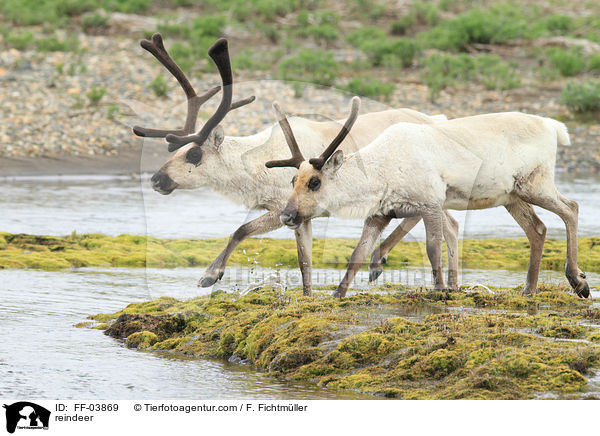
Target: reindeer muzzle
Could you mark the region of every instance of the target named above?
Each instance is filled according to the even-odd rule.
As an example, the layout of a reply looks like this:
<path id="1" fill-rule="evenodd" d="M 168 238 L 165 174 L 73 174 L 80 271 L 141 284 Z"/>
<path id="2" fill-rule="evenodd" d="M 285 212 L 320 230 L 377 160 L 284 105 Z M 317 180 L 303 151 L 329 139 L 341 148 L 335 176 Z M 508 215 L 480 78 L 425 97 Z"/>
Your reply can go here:
<path id="1" fill-rule="evenodd" d="M 159 192 L 160 194 L 167 195 L 171 193 L 176 189 L 178 185 L 173 181 L 169 175 L 161 171 L 159 171 L 153 175 L 151 179 L 152 187 L 155 191 Z"/>
<path id="2" fill-rule="evenodd" d="M 287 208 L 281 212 L 280 217 L 280 221 L 285 225 L 290 228 L 295 229 L 299 227 L 302 222 L 302 219 L 296 210 L 292 210 Z"/>

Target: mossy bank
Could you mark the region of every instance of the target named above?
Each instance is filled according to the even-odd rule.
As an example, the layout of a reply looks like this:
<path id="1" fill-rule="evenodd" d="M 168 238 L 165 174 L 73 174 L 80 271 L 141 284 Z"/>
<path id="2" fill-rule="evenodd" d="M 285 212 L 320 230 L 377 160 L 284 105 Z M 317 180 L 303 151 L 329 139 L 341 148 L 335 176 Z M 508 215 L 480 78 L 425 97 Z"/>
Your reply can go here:
<path id="1" fill-rule="evenodd" d="M 174 353 L 200 357 L 215 357 L 251 364 L 275 377 L 313 382 L 330 388 L 349 389 L 389 397 L 409 399 L 509 399 L 545 397 L 556 398 L 594 397 L 594 386 L 590 386 L 589 378 L 600 365 L 599 329 L 600 310 L 564 290 L 542 285 L 539 293 L 531 297 L 522 296 L 519 289 L 495 289 L 491 292 L 468 292 L 464 290 L 446 293 L 387 286 L 372 293 L 356 294 L 341 300 L 319 292 L 314 298 L 303 297 L 299 290 L 283 292 L 270 288 L 261 288 L 244 295 L 216 291 L 209 295 L 185 301 L 164 297 L 148 302 L 131 304 L 117 313 L 91 316 L 108 335 L 125 340 L 129 347 L 147 350 L 170 350 Z"/>
<path id="2" fill-rule="evenodd" d="M 164 239 L 132 235 L 108 236 L 97 234 L 71 235 L 62 237 L 4 233 L 0 232 L 0 268 L 30 268 L 53 269 L 93 266 L 145 267 L 171 267 L 208 266 L 225 246 L 228 239 Z M 466 268 L 503 269 L 527 269 L 529 245 L 525 238 L 513 239 L 460 240 L 459 255 L 462 266 Z M 265 238 L 249 238 L 243 242 L 233 254 L 229 263 L 245 266 L 254 265 L 273 268 L 282 267 L 298 267 L 295 241 Z M 314 239 L 313 265 L 318 268 L 345 268 L 356 243 L 355 239 Z M 387 268 L 428 265 L 424 242 L 400 242 L 389 255 Z M 579 265 L 584 271 L 600 271 L 600 237 L 579 238 Z M 563 270 L 566 256 L 566 245 L 564 241 L 546 240 L 541 269 L 550 270 Z"/>

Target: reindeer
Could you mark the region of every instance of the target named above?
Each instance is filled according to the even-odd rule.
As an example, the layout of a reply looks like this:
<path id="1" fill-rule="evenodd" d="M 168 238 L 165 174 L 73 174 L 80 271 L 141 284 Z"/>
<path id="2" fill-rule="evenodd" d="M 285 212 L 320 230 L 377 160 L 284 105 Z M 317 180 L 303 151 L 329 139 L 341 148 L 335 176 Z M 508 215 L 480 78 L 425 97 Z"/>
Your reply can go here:
<path id="1" fill-rule="evenodd" d="M 154 34 L 151 40 L 141 40 L 141 46 L 152 54 L 177 80 L 186 94 L 188 107 L 184 128 L 174 130 L 134 127 L 134 134 L 144 137 L 166 138 L 169 144 L 169 151 L 176 152 L 151 178 L 153 188 L 161 194 L 168 195 L 176 189 L 190 189 L 206 186 L 240 204 L 252 209 L 266 209 L 268 212 L 238 228 L 225 248 L 210 265 L 199 282 L 199 286 L 207 287 L 212 285 L 223 276 L 227 261 L 239 243 L 248 237 L 268 232 L 283 226 L 279 218 L 291 189 L 289 184 L 294 173 L 289 169 L 278 171 L 267 171 L 264 166 L 264 157 L 272 159 L 283 156 L 286 152 L 285 138 L 286 132 L 274 125 L 254 135 L 243 137 L 225 136 L 220 123 L 229 111 L 250 103 L 254 100 L 253 96 L 231 104 L 233 83 L 226 39 L 221 39 L 210 48 L 209 55 L 214 61 L 221 76 L 223 93 L 221 102 L 217 110 L 197 134 L 193 134 L 200 106 L 219 91 L 220 87 L 212 88 L 199 97 L 185 75 L 169 55 L 165 48 L 160 34 Z M 420 123 L 432 123 L 432 118 L 411 109 L 397 109 L 362 115 L 356 120 L 354 142 L 348 141 L 342 147 L 350 152 L 369 143 L 387 127 L 401 121 Z M 335 122 L 317 122 L 301 118 L 294 118 L 290 121 L 303 144 L 303 151 L 307 153 L 317 153 L 332 140 L 339 129 L 339 124 Z M 309 219 L 295 230 L 298 257 L 303 283 L 304 295 L 311 295 L 312 227 Z M 447 234 L 452 271 L 458 271 L 457 246 L 458 223 L 449 216 Z M 418 221 L 405 223 L 405 227 L 414 226 Z"/>
<path id="2" fill-rule="evenodd" d="M 576 295 L 586 298 L 591 294 L 584 273 L 577 267 L 577 244 L 578 204 L 560 194 L 554 184 L 555 161 L 557 145 L 570 145 L 567 127 L 556 120 L 522 113 L 513 112 L 479 115 L 432 124 L 399 123 L 388 128 L 372 143 L 344 158 L 343 150 L 336 150 L 352 127 L 352 123 L 346 123 L 335 140 L 319 156 L 306 162 L 294 141 L 288 141 L 294 166 L 298 169 L 294 182 L 294 189 L 280 217 L 287 226 L 294 228 L 312 217 L 328 213 L 342 217 L 365 218 L 362 236 L 352 255 L 347 271 L 334 295 L 344 297 L 357 271 L 391 218 L 421 216 L 426 227 L 426 249 L 432 268 L 435 289 L 445 289 L 441 261 L 441 245 L 444 209 L 468 210 L 504 206 L 523 229 L 530 243 L 529 267 L 523 292 L 527 295 L 536 291 L 546 227 L 535 213 L 532 204 L 556 213 L 564 221 L 567 235 L 567 256 L 565 274 Z M 361 100 L 354 96 L 349 120 L 355 120 Z"/>

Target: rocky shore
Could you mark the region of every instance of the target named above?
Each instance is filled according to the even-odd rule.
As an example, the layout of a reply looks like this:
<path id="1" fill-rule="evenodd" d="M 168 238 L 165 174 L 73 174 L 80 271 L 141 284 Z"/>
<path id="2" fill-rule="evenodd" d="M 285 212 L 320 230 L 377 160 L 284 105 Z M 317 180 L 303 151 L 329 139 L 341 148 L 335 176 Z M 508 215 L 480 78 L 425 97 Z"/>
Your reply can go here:
<path id="1" fill-rule="evenodd" d="M 10 49 L 0 53 L 0 176 L 77 173 L 139 173 L 142 152 L 158 165 L 166 155 L 162 141 L 145 141 L 133 135 L 130 127 L 135 124 L 171 127 L 179 126 L 185 116 L 184 97 L 175 80 L 147 53 L 138 46 L 139 36 L 98 36 L 79 34 L 80 51 L 74 52 L 41 52 Z M 429 102 L 426 87 L 419 83 L 413 70 L 398 78 L 396 91 L 386 103 L 364 99 L 363 111 L 379 110 L 390 107 L 409 107 L 429 113 L 445 113 L 449 118 L 489 112 L 516 110 L 565 119 L 567 110 L 558 102 L 561 84 L 531 90 L 527 86 L 508 91 L 487 90 L 479 85 L 443 91 L 436 103 Z M 349 94 L 335 89 L 308 87 L 301 99 L 295 98 L 291 84 L 272 79 L 268 72 L 235 71 L 236 84 L 235 95 L 238 99 L 254 93 L 258 98 L 250 107 L 232 112 L 223 124 L 227 135 L 245 135 L 253 133 L 273 123 L 271 103 L 275 98 L 291 113 L 338 118 L 345 117 Z M 572 147 L 560 147 L 556 167 L 561 171 L 580 172 L 600 170 L 600 124 L 568 122 L 573 143 Z M 147 87 L 160 72 L 164 74 L 170 91 L 166 97 L 158 97 Z M 205 74 L 200 78 L 194 78 L 193 83 L 200 90 L 219 83 L 215 74 Z M 216 97 L 202 108 L 199 124 L 211 114 L 219 101 Z M 95 89 L 104 89 L 107 93 L 96 103 L 87 95 Z M 234 58 L 236 43 L 234 37 L 231 43 Z"/>

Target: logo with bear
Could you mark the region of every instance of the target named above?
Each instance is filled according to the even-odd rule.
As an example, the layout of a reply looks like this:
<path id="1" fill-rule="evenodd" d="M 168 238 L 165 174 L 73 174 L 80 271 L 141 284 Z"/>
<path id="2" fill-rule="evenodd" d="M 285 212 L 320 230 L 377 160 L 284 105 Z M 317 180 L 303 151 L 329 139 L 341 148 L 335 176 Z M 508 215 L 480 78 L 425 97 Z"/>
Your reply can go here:
<path id="1" fill-rule="evenodd" d="M 10 405 L 2 405 L 6 410 L 6 428 L 9 433 L 14 433 L 16 429 L 48 429 L 50 416 L 51 412 L 45 408 L 30 402 L 17 402 Z"/>

